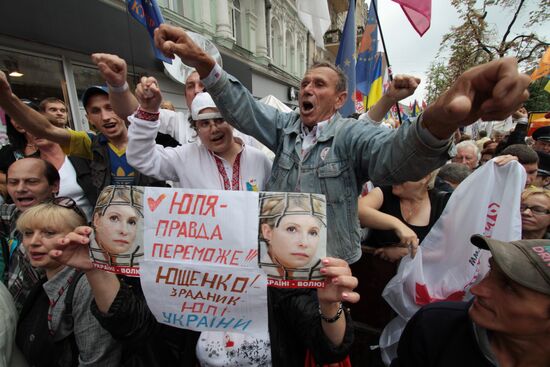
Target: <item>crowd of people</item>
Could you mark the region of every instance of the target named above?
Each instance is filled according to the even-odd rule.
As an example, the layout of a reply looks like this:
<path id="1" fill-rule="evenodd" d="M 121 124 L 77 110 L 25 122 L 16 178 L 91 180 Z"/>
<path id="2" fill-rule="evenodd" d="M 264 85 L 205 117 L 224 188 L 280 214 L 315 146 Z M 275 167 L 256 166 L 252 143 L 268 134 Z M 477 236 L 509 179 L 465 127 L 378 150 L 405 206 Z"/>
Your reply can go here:
<path id="1" fill-rule="evenodd" d="M 396 76 L 383 96 L 361 119 L 346 118 L 337 113 L 347 98 L 346 76 L 329 62 L 316 63 L 307 70 L 300 84 L 298 111 L 285 113 L 261 103 L 235 78 L 227 73 L 180 28 L 162 24 L 155 32 L 155 45 L 168 57 L 179 56 L 185 64 L 196 69 L 185 81 L 185 100 L 190 113 L 183 125 L 165 103 L 156 78 L 143 76 L 134 93 L 128 87 L 126 62 L 116 55 L 96 54 L 91 56 L 107 86 L 89 86 L 81 99 L 94 133 L 67 129 L 67 109 L 63 101 L 50 97 L 37 106 L 14 95 L 5 74 L 0 71 L 0 106 L 6 113 L 10 144 L 0 149 L 0 184 L 6 187 L 0 210 L 1 257 L 0 310 L 0 366 L 197 366 L 251 366 L 368 365 L 354 357 L 353 350 L 370 348 L 356 335 L 357 325 L 364 325 L 377 336 L 396 314 L 380 295 L 403 257 L 412 256 L 441 214 L 453 191 L 475 170 L 493 158 L 500 166 L 517 159 L 528 175 L 520 203 L 523 240 L 507 243 L 479 236 L 471 237 L 474 245 L 492 252 L 491 269 L 487 277 L 471 288 L 472 298 L 469 302 L 439 303 L 422 308 L 408 323 L 391 366 L 516 366 L 550 366 L 550 241 L 546 240 L 550 223 L 549 159 L 550 127 L 537 129 L 532 141 L 526 138 L 526 112 L 521 106 L 528 97 L 529 78 L 519 73 L 515 59 L 503 58 L 468 70 L 417 118 L 405 121 L 397 130 L 380 127 L 380 122 L 394 103 L 413 94 L 420 80 L 409 76 Z M 324 194 L 304 200 L 290 196 L 284 208 L 280 199 L 265 196 L 261 210 L 260 237 L 276 276 L 285 280 L 298 265 L 284 253 L 293 246 L 303 249 L 303 262 L 325 278 L 326 287 L 315 289 L 267 288 L 268 329 L 255 336 L 229 332 L 185 330 L 158 322 L 148 306 L 139 280 L 94 268 L 90 244 L 96 243 L 107 265 L 121 263 L 121 249 L 109 246 L 109 235 L 127 239 L 143 216 L 139 209 L 109 206 L 114 200 L 124 204 L 142 201 L 141 190 L 132 191 L 130 201 L 119 187 L 171 186 L 182 188 Z M 479 132 L 473 137 L 459 132 L 480 120 L 501 120 L 512 116 L 516 124 L 513 132 Z M 326 228 L 327 257 L 315 259 L 319 233 Z M 303 229 L 287 223 L 298 215 L 307 218 Z M 272 162 L 258 146 L 258 142 L 276 154 Z M 94 230 L 103 228 L 103 235 L 93 235 Z"/>

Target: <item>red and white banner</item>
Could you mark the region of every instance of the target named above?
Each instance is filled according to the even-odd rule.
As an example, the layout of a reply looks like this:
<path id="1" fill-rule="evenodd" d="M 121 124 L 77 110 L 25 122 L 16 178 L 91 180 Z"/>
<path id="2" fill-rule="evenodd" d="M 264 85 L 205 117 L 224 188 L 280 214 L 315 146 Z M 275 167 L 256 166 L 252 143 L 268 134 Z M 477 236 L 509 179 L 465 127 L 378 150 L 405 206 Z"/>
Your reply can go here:
<path id="1" fill-rule="evenodd" d="M 448 300 L 460 301 L 470 299 L 469 289 L 472 285 L 481 280 L 488 270 L 489 251 L 481 250 L 470 243 L 471 235 L 478 234 L 504 241 L 519 240 L 521 236 L 520 196 L 526 181 L 525 169 L 515 160 L 501 167 L 489 161 L 464 180 L 453 193 L 444 211 L 422 243 L 414 259 L 408 256 L 402 259 L 397 274 L 384 289 L 383 296 L 399 316 L 386 326 L 380 339 L 380 345 L 385 362 L 389 363 L 395 356 L 398 341 L 405 324 L 421 306 L 434 302 Z"/>

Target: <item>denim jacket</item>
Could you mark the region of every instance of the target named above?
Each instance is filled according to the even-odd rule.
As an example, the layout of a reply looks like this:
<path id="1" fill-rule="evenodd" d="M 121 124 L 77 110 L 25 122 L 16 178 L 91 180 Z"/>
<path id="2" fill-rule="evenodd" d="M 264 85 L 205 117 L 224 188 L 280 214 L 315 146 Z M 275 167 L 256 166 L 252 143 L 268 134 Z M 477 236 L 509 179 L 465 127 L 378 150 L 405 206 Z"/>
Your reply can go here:
<path id="1" fill-rule="evenodd" d="M 276 153 L 271 176 L 267 185 L 267 191 L 295 191 L 325 194 L 327 202 L 327 254 L 353 263 L 360 258 L 360 227 L 358 217 L 358 197 L 365 182 L 370 180 L 378 185 L 399 183 L 411 180 L 418 180 L 445 163 L 449 158 L 449 152 L 452 147 L 451 141 L 440 143 L 438 148 L 428 145 L 422 137 L 420 123 L 407 122 L 397 130 L 382 129 L 365 121 L 342 118 L 337 112 L 321 133 L 312 149 L 302 157 L 301 150 L 302 141 L 300 115 L 294 112 L 284 113 L 257 101 L 237 79 L 221 70 L 214 81 L 210 76 L 203 81 L 225 119 L 239 130 L 254 137 Z"/>

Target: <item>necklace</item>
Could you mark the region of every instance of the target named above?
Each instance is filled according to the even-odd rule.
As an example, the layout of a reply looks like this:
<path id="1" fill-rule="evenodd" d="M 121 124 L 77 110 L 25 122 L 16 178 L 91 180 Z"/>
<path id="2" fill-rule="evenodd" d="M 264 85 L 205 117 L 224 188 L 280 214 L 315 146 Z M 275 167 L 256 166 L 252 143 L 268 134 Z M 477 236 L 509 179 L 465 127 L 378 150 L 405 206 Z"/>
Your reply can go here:
<path id="1" fill-rule="evenodd" d="M 401 202 L 401 208 L 403 216 L 406 221 L 410 220 L 413 216 L 417 214 L 418 210 L 419 210 L 423 200 L 419 201 L 415 202 L 414 201 L 412 205 L 405 205 L 405 202 Z"/>

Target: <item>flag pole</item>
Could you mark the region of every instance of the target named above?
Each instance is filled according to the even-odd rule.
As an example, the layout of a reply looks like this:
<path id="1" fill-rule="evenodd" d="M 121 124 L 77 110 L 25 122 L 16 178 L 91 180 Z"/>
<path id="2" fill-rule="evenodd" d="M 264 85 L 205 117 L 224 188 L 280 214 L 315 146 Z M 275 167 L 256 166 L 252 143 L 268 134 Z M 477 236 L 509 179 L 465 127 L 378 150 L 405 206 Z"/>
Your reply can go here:
<path id="1" fill-rule="evenodd" d="M 372 5 L 374 9 L 375 15 L 379 30 L 385 57 L 387 65 L 388 75 L 390 82 L 393 81 L 393 77 L 387 51 L 379 18 L 376 5 L 376 1 L 375 0 L 371 0 L 371 5 Z M 396 107 L 399 121 L 400 125 L 402 125 L 402 120 L 400 112 L 399 104 L 398 100 L 396 103 Z"/>

